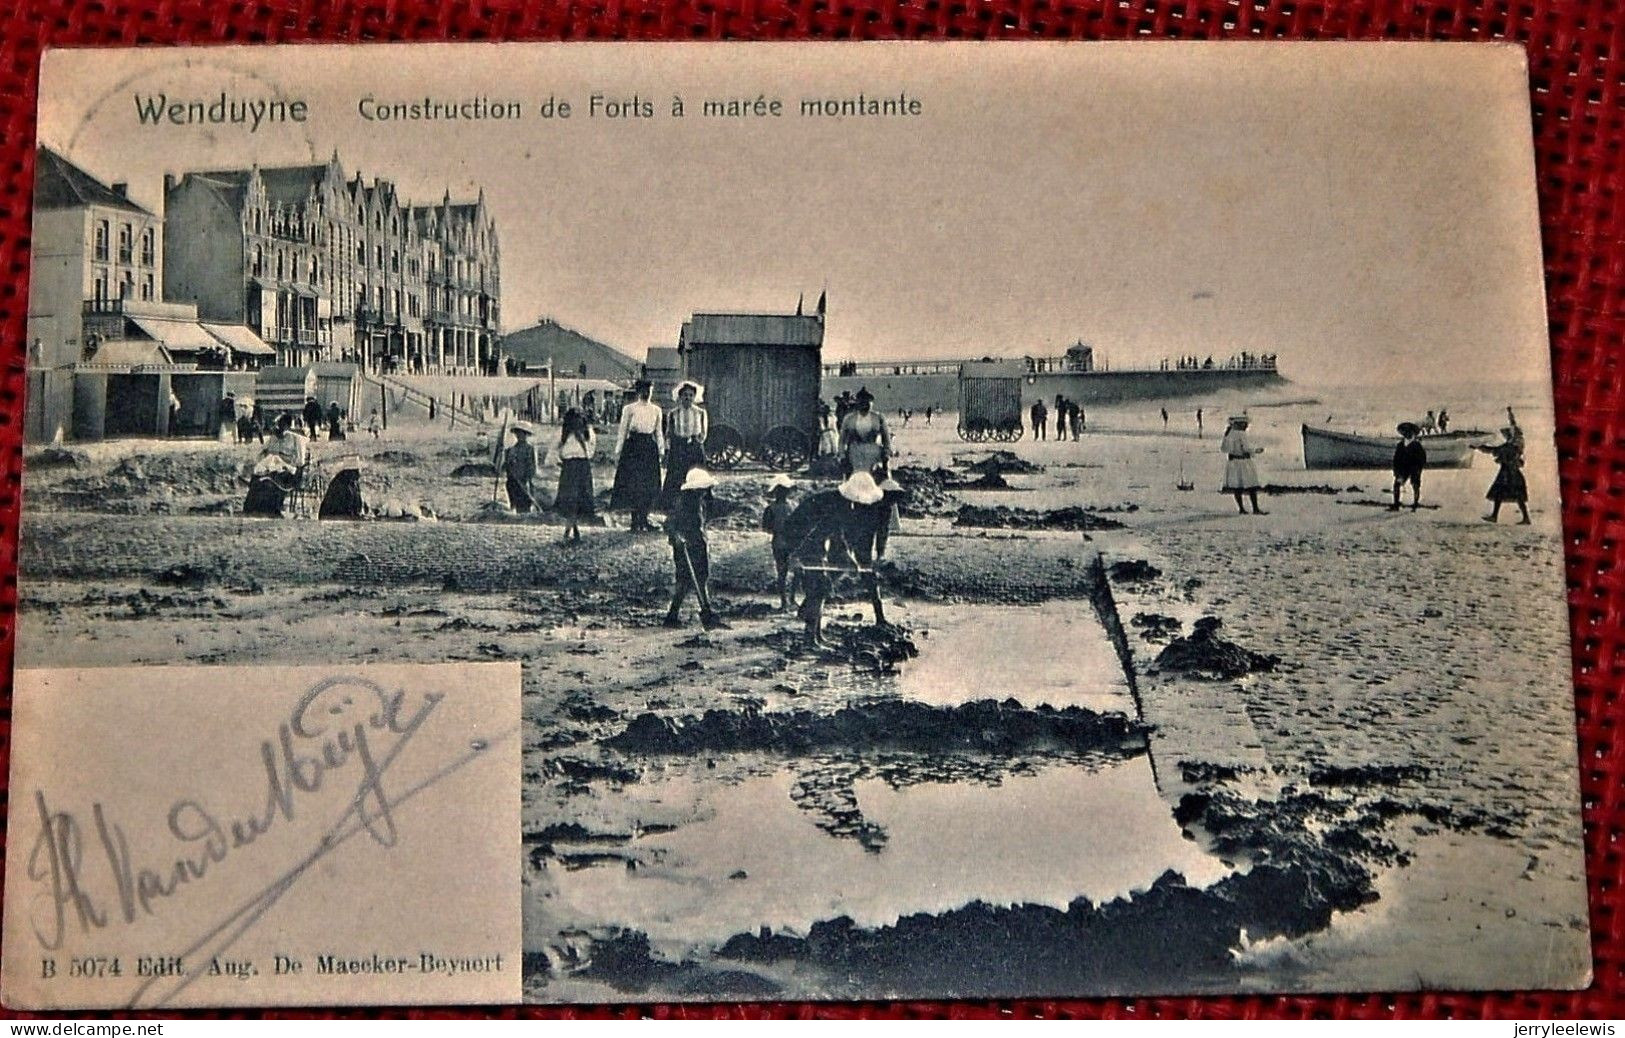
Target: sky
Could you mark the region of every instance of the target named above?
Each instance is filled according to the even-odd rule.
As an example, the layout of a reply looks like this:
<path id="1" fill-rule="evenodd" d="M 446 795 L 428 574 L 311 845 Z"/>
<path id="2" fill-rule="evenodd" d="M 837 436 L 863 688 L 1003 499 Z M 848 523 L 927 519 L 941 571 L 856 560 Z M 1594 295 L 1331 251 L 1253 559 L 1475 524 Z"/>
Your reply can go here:
<path id="1" fill-rule="evenodd" d="M 1276 352 L 1288 377 L 1315 384 L 1549 378 L 1526 70 L 1518 48 L 1447 44 L 1143 44 L 482 44 L 50 51 L 42 77 L 39 138 L 105 181 L 126 180 L 135 199 L 159 210 L 165 171 L 322 161 L 337 150 L 346 172 L 389 178 L 417 202 L 484 191 L 501 234 L 504 325 L 511 331 L 547 315 L 634 355 L 672 343 L 693 311 L 788 311 L 828 291 L 825 361 L 1051 355 L 1082 339 L 1113 367 L 1154 366 L 1165 356 Z M 134 95 L 208 100 L 231 97 L 305 99 L 309 120 L 261 127 L 141 125 Z M 482 97 L 523 103 L 521 121 L 365 121 L 358 103 Z M 852 96 L 915 97 L 920 116 L 829 119 L 799 116 L 800 99 Z M 703 117 L 703 98 L 781 98 L 781 117 Z M 650 102 L 654 117 L 610 119 L 589 114 L 591 95 Z M 547 97 L 571 101 L 570 120 L 539 118 Z M 685 100 L 685 117 L 670 116 L 674 95 Z"/>

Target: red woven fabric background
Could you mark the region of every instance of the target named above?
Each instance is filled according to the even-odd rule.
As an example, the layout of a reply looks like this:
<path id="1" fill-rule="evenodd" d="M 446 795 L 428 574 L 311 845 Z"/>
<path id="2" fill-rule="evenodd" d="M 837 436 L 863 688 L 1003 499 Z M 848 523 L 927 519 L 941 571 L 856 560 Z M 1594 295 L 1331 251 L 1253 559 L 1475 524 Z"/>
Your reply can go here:
<path id="1" fill-rule="evenodd" d="M 1625 15 L 1618 0 L 866 0 L 541 0 L 477 0 L 466 6 L 422 0 L 257 0 L 234 8 L 202 0 L 17 0 L 0 18 L 0 404 L 0 654 L 7 692 L 0 702 L 0 784 L 6 775 L 19 492 L 23 350 L 38 62 L 45 46 L 413 40 L 1028 38 L 1358 39 L 1519 40 L 1529 47 L 1558 419 L 1596 981 L 1586 992 L 944 1003 L 498 1009 L 413 1015 L 480 1016 L 834 1017 L 1011 1016 L 1146 1018 L 1625 1017 L 1625 856 L 1620 845 L 1625 828 L 1625 740 L 1616 739 L 1625 666 L 1625 568 L 1615 567 L 1616 546 L 1625 538 L 1625 164 Z"/>

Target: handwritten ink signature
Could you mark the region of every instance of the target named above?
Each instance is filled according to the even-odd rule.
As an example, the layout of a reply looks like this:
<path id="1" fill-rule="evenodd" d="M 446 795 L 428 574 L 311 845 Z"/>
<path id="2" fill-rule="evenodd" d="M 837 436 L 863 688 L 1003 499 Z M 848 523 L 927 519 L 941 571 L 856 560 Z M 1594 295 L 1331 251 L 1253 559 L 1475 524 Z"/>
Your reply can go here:
<path id="1" fill-rule="evenodd" d="M 386 848 L 397 842 L 394 808 L 479 756 L 491 743 L 481 743 L 409 789 L 395 794 L 384 787 L 385 774 L 444 699 L 444 693 L 428 692 L 408 711 L 405 691 L 391 691 L 365 678 L 342 676 L 323 679 L 303 694 L 274 737 L 263 740 L 258 751 L 264 777 L 263 807 L 242 816 L 222 820 L 195 798 L 176 799 L 167 811 L 168 834 L 188 848 L 157 868 L 133 862 L 124 829 L 98 801 L 92 805 L 88 826 L 73 814 L 51 810 L 42 790 L 34 796 L 41 829 L 27 859 L 28 878 L 49 887 L 48 909 L 31 920 L 36 938 L 44 950 L 58 950 L 74 931 L 88 933 L 160 913 L 166 901 L 184 888 L 199 885 L 220 865 L 299 816 L 307 799 L 333 784 L 356 782 L 342 814 L 322 835 L 313 851 L 182 954 L 190 956 L 215 944 L 215 955 L 228 948 L 295 883 L 304 870 L 348 839 L 363 833 Z M 172 998 L 192 982 L 196 974 L 185 977 L 162 997 Z M 157 979 L 143 983 L 130 1002 L 133 1008 Z M 97 880 L 112 885 L 112 897 L 96 886 Z"/>

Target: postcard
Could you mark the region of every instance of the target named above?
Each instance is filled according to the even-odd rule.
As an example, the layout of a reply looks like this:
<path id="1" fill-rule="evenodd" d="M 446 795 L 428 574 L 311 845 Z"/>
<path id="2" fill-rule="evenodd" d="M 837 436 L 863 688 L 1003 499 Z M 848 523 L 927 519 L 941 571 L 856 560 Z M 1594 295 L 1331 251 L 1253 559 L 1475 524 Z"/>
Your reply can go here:
<path id="1" fill-rule="evenodd" d="M 29 312 L 16 737 L 4 978 L 13 998 L 56 1005 L 127 1002 L 796 1000 L 1583 987 L 1591 972 L 1551 386 L 1525 56 L 1513 44 L 407 44 L 51 51 L 42 72 Z M 401 745 L 416 703 L 445 695 L 387 780 L 353 762 L 271 853 L 235 849 L 186 890 L 130 907 L 119 865 L 172 861 L 165 830 L 196 843 L 266 806 L 267 753 L 326 678 L 374 672 L 398 707 L 368 706 L 373 759 Z M 211 933 L 268 883 L 300 880 L 227 950 L 207 951 Z M 120 984 L 74 974 L 75 964 L 118 954 Z M 214 958 L 260 971 L 240 986 L 206 975 Z M 333 824 L 344 843 L 300 868 Z"/>

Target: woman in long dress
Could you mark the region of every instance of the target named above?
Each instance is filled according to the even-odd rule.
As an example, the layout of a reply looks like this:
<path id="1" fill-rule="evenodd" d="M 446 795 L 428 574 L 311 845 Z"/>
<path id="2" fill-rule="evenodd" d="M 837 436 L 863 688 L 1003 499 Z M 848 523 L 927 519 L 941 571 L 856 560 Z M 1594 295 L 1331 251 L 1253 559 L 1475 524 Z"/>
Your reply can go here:
<path id="1" fill-rule="evenodd" d="M 557 491 L 553 508 L 564 517 L 566 524 L 564 539 L 566 543 L 580 540 L 579 520 L 595 515 L 595 505 L 591 461 L 596 451 L 595 435 L 584 411 L 571 408 L 564 415 L 559 443 L 554 450 L 554 458 L 560 469 Z"/>
<path id="2" fill-rule="evenodd" d="M 1247 434 L 1249 420 L 1245 414 L 1231 417 L 1220 447 L 1227 458 L 1223 490 L 1233 494 L 1240 514 L 1248 514 L 1243 502 L 1244 493 L 1251 501 L 1253 515 L 1265 515 L 1258 502 L 1258 494 L 1261 484 L 1253 457 L 1263 449 L 1252 445 Z"/>
<path id="3" fill-rule="evenodd" d="M 651 532 L 655 530 L 648 517 L 656 502 L 661 490 L 661 457 L 664 452 L 663 411 L 651 401 L 652 385 L 644 379 L 633 384 L 634 400 L 626 405 L 621 413 L 615 451 L 617 463 L 610 508 L 631 511 L 631 531 L 636 532 Z"/>
<path id="4" fill-rule="evenodd" d="M 1522 471 L 1524 456 L 1521 430 L 1514 425 L 1502 428 L 1503 442 L 1492 446 L 1479 446 L 1475 448 L 1491 455 L 1498 465 L 1497 474 L 1485 497 L 1493 504 L 1490 514 L 1483 516 L 1484 521 L 1496 523 L 1503 503 L 1516 503 L 1521 513 L 1520 525 L 1529 525 L 1531 521 L 1527 505 L 1528 493 L 1526 480 Z"/>
<path id="5" fill-rule="evenodd" d="M 848 475 L 859 473 L 871 473 L 875 467 L 890 457 L 890 438 L 884 417 L 873 409 L 873 396 L 865 387 L 860 389 L 856 397 L 856 408 L 845 416 L 841 424 L 840 438 Z"/>
<path id="6" fill-rule="evenodd" d="M 684 484 L 689 469 L 704 466 L 706 459 L 704 447 L 708 432 L 708 416 L 703 406 L 703 386 L 691 380 L 686 380 L 678 384 L 673 394 L 677 404 L 666 416 L 666 431 L 669 447 L 665 480 L 662 495 L 663 504 L 669 510 Z"/>

